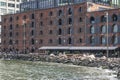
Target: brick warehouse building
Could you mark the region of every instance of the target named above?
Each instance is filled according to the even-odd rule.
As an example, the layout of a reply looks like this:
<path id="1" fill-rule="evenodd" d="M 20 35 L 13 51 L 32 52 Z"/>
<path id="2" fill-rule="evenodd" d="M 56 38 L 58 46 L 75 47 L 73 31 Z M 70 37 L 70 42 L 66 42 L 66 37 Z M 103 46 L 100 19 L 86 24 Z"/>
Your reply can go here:
<path id="1" fill-rule="evenodd" d="M 104 6 L 88 2 L 83 2 L 83 3 L 67 5 L 51 8 L 37 10 L 33 10 L 19 13 L 15 14 L 3 15 L 2 18 L 2 47 L 3 51 L 17 50 L 22 51 L 37 52 L 40 50 L 51 50 L 49 51 L 60 50 L 65 51 L 65 50 L 85 52 L 100 53 L 106 53 L 107 37 L 106 33 L 107 29 L 106 25 L 106 12 L 108 12 L 108 23 L 109 27 L 108 30 L 109 34 L 108 41 L 109 51 L 111 52 L 115 51 L 117 54 L 115 55 L 119 55 L 120 39 L 120 22 L 119 24 L 120 18 L 120 9 L 114 9 L 108 6 Z"/>

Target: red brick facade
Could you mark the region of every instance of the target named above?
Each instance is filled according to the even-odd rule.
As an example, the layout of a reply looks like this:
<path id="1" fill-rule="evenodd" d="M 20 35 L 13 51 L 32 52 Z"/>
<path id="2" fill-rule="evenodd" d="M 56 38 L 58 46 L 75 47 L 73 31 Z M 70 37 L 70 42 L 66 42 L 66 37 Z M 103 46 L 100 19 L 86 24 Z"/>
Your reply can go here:
<path id="1" fill-rule="evenodd" d="M 36 52 L 40 47 L 45 46 L 106 46 L 106 44 L 104 44 L 104 38 L 102 44 L 100 40 L 102 39 L 101 36 L 106 36 L 106 34 L 101 33 L 101 28 L 99 28 L 103 25 L 106 25 L 106 22 L 101 22 L 101 16 L 105 15 L 105 11 L 87 12 L 87 4 L 85 3 L 81 3 L 83 4 L 78 4 L 53 8 L 46 9 L 42 10 L 38 10 L 30 11 L 22 13 L 18 13 L 13 15 L 6 15 L 2 16 L 2 48 L 5 49 L 17 49 L 21 51 L 25 49 L 32 51 L 34 49 Z M 115 45 L 119 46 L 120 41 L 120 22 L 119 24 L 120 18 L 120 10 L 118 9 L 114 9 L 112 10 L 107 10 L 107 11 L 109 14 L 109 25 L 111 26 L 109 35 L 110 39 L 109 40 L 111 39 L 111 36 L 116 35 L 117 35 L 117 44 L 114 44 L 109 41 L 111 46 Z M 117 33 L 115 33 L 111 31 L 112 29 L 113 24 L 114 24 L 118 25 L 118 29 Z M 113 21 L 112 22 L 113 14 L 117 15 L 117 20 Z M 91 26 L 95 26 L 95 30 L 92 34 L 91 31 Z M 92 41 L 91 43 L 90 37 L 94 37 L 94 44 Z M 95 20 L 91 23 L 90 22 L 90 18 L 93 17 L 95 18 L 91 20 Z M 26 41 L 24 43 L 24 37 Z M 23 23 L 24 20 L 24 25 Z M 25 36 L 23 35 L 26 34 Z"/>

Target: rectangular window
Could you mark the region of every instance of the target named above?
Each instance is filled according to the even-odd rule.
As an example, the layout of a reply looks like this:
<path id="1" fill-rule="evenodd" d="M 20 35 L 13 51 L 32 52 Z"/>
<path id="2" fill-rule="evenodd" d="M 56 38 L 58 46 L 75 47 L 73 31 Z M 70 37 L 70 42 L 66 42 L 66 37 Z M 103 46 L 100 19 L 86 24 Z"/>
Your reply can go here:
<path id="1" fill-rule="evenodd" d="M 16 1 L 19 2 L 19 0 Z"/>
<path id="2" fill-rule="evenodd" d="M 16 1 L 14 0 L 8 0 L 11 1 Z"/>
<path id="3" fill-rule="evenodd" d="M 0 6 L 4 6 L 3 7 L 7 6 L 6 2 L 0 2 Z"/>
<path id="4" fill-rule="evenodd" d="M 3 8 L 0 8 L 0 13 L 4 13 L 3 14 L 7 13 L 7 10 Z"/>
<path id="5" fill-rule="evenodd" d="M 15 4 L 9 3 L 8 2 L 8 7 L 15 7 Z"/>
<path id="6" fill-rule="evenodd" d="M 14 12 L 14 10 L 12 9 L 8 9 L 8 13 L 13 14 Z"/>
<path id="7" fill-rule="evenodd" d="M 20 7 L 18 3 L 16 6 L 18 9 Z"/>

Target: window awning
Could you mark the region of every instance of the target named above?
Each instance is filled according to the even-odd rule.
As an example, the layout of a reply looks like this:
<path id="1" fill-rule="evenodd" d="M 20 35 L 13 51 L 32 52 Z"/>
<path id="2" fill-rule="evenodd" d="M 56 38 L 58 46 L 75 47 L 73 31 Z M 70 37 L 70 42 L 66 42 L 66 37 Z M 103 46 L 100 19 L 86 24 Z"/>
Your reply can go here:
<path id="1" fill-rule="evenodd" d="M 67 46 L 42 46 L 44 47 L 40 47 L 39 50 L 107 50 L 107 47 L 100 47 L 96 46 L 92 47 L 86 46 L 87 47 L 83 46 L 85 47 L 81 47 Z M 109 47 L 108 46 L 108 50 L 114 50 L 118 48 L 119 47 L 113 46 Z"/>

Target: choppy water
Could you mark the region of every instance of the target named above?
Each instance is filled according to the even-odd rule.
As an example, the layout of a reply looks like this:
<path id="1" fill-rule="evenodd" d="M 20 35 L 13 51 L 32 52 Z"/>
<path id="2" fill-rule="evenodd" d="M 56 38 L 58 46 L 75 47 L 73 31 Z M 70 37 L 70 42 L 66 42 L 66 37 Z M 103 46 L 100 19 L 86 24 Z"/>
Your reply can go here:
<path id="1" fill-rule="evenodd" d="M 61 64 L 54 63 L 38 62 L 21 61 L 6 61 L 0 60 L 0 80 L 119 80 L 115 78 L 116 76 L 113 71 L 105 70 L 98 68 L 82 67 L 73 65 Z"/>

